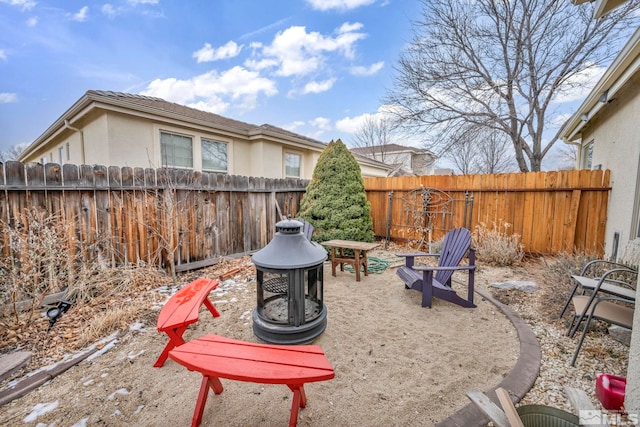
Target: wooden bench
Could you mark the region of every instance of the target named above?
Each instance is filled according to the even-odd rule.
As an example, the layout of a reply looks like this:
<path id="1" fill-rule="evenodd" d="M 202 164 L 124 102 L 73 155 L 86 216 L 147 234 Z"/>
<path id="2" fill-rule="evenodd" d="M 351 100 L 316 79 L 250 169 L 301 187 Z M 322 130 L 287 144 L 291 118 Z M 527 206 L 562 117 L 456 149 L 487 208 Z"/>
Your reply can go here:
<path id="1" fill-rule="evenodd" d="M 216 395 L 222 393 L 223 388 L 219 378 L 267 384 L 285 384 L 293 391 L 293 397 L 289 426 L 296 426 L 299 408 L 306 407 L 306 398 L 304 388 L 304 383 L 328 380 L 334 378 L 334 370 L 318 345 L 291 346 L 259 344 L 235 340 L 212 334 L 209 334 L 175 348 L 169 352 L 169 357 L 189 370 L 200 372 L 203 376 L 192 420 L 192 426 L 200 426 L 210 387 Z"/>
<path id="2" fill-rule="evenodd" d="M 159 367 L 163 366 L 171 349 L 184 343 L 182 336 L 190 324 L 197 322 L 200 308 L 204 304 L 215 318 L 221 315 L 212 303 L 208 298 L 209 293 L 218 286 L 219 281 L 206 278 L 199 278 L 183 287 L 170 298 L 160 311 L 157 322 L 157 327 L 159 332 L 164 332 L 169 336 L 169 341 L 155 363 L 153 367 Z"/>

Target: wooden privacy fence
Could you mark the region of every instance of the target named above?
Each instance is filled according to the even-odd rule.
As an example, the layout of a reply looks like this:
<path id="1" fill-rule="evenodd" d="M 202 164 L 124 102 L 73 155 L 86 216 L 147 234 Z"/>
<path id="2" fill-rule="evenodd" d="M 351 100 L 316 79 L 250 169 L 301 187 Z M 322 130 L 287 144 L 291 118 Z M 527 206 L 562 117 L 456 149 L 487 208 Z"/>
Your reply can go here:
<path id="1" fill-rule="evenodd" d="M 232 254 L 245 254 L 263 247 L 270 241 L 275 231 L 275 224 L 283 216 L 296 214 L 308 181 L 299 179 L 268 179 L 181 170 L 80 165 L 36 164 L 32 163 L 6 162 L 0 169 L 0 220 L 9 227 L 29 227 L 27 210 L 33 208 L 56 216 L 65 224 L 73 250 L 93 250 L 116 265 L 142 262 L 158 266 L 181 265 Z M 8 232 L 0 234 L 0 246 L 5 257 L 10 254 Z"/>
<path id="2" fill-rule="evenodd" d="M 608 170 L 579 170 L 574 171 L 539 172 L 484 175 L 400 177 L 390 178 L 364 178 L 365 186 L 371 206 L 375 234 L 402 241 L 415 240 L 415 226 L 406 222 L 407 208 L 402 201 L 404 196 L 421 189 L 436 189 L 449 195 L 453 199 L 448 228 L 466 226 L 473 231 L 477 225 L 484 224 L 491 230 L 495 224 L 505 230 L 504 224 L 508 223 L 507 234 L 520 234 L 526 252 L 551 254 L 580 252 L 602 256 L 603 252 L 610 174 Z M 434 228 L 433 240 L 438 240 L 446 230 Z"/>

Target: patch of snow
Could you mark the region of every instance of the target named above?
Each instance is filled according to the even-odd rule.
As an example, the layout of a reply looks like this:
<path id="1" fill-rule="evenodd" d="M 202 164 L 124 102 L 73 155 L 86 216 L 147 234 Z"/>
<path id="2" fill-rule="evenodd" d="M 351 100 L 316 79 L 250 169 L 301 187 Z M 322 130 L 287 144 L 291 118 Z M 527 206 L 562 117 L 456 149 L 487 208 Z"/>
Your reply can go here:
<path id="1" fill-rule="evenodd" d="M 104 378 L 108 376 L 109 375 L 108 372 L 105 372 L 101 374 L 101 378 Z"/>
<path id="2" fill-rule="evenodd" d="M 114 400 L 116 395 L 120 394 L 122 395 L 126 395 L 130 393 L 127 389 L 123 388 L 122 388 L 113 392 L 112 394 L 108 396 L 108 400 Z"/>
<path id="3" fill-rule="evenodd" d="M 72 427 L 86 427 L 87 425 L 88 418 L 83 418 L 71 426 Z"/>
<path id="4" fill-rule="evenodd" d="M 143 354 L 144 352 L 144 348 L 136 353 L 130 352 L 129 353 L 127 356 L 129 359 L 133 359 Z"/>
<path id="5" fill-rule="evenodd" d="M 116 409 L 111 415 L 113 417 L 117 417 L 122 416 L 122 415 L 121 411 Z"/>
<path id="6" fill-rule="evenodd" d="M 37 417 L 43 415 L 56 409 L 59 405 L 59 401 L 53 401 L 55 402 L 43 403 L 39 403 L 35 405 L 32 409 L 31 413 L 22 420 L 26 423 L 36 421 Z"/>
<path id="7" fill-rule="evenodd" d="M 88 386 L 93 384 L 94 382 L 94 380 L 92 379 L 89 380 L 83 383 L 83 386 Z"/>
<path id="8" fill-rule="evenodd" d="M 250 317 L 252 312 L 250 311 L 252 310 L 247 310 L 241 314 L 240 319 L 242 320 L 246 319 Z"/>
<path id="9" fill-rule="evenodd" d="M 239 301 L 238 300 L 236 297 L 233 297 L 230 301 L 231 303 L 235 303 Z"/>
<path id="10" fill-rule="evenodd" d="M 132 331 L 139 331 L 143 329 L 144 328 L 144 324 L 139 322 L 132 324 L 129 326 L 129 330 Z"/>
<path id="11" fill-rule="evenodd" d="M 135 415 L 141 412 L 142 410 L 145 406 L 146 405 L 139 405 L 135 411 L 134 410 L 133 415 Z"/>
<path id="12" fill-rule="evenodd" d="M 229 303 L 229 301 L 227 300 L 217 300 L 213 302 L 216 304 L 220 304 Z"/>
<path id="13" fill-rule="evenodd" d="M 116 331 L 115 333 L 104 339 L 99 342 L 101 344 L 106 343 L 103 348 L 97 351 L 85 359 L 88 361 L 92 360 L 100 356 L 108 351 L 113 348 L 118 341 L 116 338 L 118 334 Z M 95 347 L 97 344 L 90 347 L 91 348 Z"/>

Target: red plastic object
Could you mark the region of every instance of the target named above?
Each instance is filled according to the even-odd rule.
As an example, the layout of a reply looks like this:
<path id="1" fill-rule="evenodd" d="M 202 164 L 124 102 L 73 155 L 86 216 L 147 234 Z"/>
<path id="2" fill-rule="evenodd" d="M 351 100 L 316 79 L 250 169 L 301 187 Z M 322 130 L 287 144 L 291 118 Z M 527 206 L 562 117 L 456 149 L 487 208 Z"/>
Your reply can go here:
<path id="1" fill-rule="evenodd" d="M 609 410 L 621 410 L 624 405 L 624 400 L 626 385 L 626 378 L 609 374 L 599 374 L 596 379 L 596 394 L 603 407 Z"/>

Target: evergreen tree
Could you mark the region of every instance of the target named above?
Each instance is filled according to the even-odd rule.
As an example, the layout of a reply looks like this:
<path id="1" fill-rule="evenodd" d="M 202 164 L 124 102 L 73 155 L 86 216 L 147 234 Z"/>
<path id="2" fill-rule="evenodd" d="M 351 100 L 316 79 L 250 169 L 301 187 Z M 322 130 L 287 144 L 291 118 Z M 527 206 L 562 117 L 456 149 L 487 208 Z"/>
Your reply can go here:
<path id="1" fill-rule="evenodd" d="M 314 170 L 312 179 L 301 202 L 299 215 L 314 226 L 314 240 L 321 242 L 334 239 L 350 240 L 366 242 L 372 242 L 374 237 L 372 221 L 370 213 L 370 204 L 367 199 L 359 164 L 345 145 L 340 139 L 329 143 L 320 156 Z"/>

